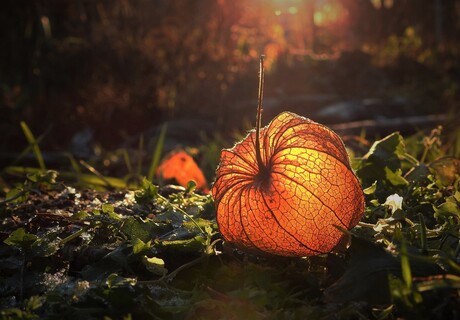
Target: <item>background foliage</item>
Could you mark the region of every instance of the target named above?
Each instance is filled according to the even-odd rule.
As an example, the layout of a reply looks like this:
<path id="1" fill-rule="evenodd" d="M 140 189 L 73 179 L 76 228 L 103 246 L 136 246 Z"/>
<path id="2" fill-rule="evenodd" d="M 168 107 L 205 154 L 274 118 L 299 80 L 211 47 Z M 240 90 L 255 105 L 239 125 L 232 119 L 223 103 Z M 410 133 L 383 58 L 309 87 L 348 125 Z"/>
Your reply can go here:
<path id="1" fill-rule="evenodd" d="M 212 129 L 224 132 L 241 124 L 240 114 L 253 118 L 245 101 L 254 99 L 256 90 L 257 60 L 260 53 L 266 53 L 270 77 L 265 91 L 267 100 L 273 98 L 278 108 L 301 106 L 301 113 L 314 117 L 315 108 L 329 102 L 367 98 L 397 98 L 417 114 L 432 113 L 457 109 L 459 75 L 458 54 L 459 22 L 459 7 L 456 1 L 421 0 L 361 1 L 312 0 L 230 1 L 128 1 L 61 1 L 46 0 L 42 1 L 5 1 L 1 11 L 3 49 L 0 55 L 0 116 L 1 147 L 17 150 L 15 142 L 21 135 L 16 124 L 23 120 L 36 132 L 52 131 L 45 143 L 56 148 L 68 145 L 74 134 L 86 128 L 92 133 L 94 141 L 107 146 L 117 146 L 131 135 L 139 133 L 166 120 L 198 118 L 206 119 L 213 124 Z M 295 96 L 308 94 L 317 98 L 296 102 Z M 322 102 L 321 95 L 330 97 Z"/>

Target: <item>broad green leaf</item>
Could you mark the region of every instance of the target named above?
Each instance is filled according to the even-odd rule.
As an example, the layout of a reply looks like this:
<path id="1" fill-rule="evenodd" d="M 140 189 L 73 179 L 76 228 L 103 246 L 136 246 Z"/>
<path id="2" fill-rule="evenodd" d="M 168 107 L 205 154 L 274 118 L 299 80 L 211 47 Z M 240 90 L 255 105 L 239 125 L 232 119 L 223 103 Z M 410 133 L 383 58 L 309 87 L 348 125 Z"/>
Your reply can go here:
<path id="1" fill-rule="evenodd" d="M 151 241 L 145 242 L 138 238 L 136 238 L 132 241 L 133 247 L 133 253 L 136 254 L 148 250 L 152 247 Z"/>
<path id="2" fill-rule="evenodd" d="M 141 204 L 145 204 L 157 199 L 159 187 L 155 185 L 153 185 L 150 181 L 145 178 L 144 178 L 142 182 L 142 189 L 136 192 L 135 195 L 135 199 L 137 203 Z"/>
<path id="3" fill-rule="evenodd" d="M 55 184 L 56 182 L 56 178 L 57 178 L 59 174 L 57 171 L 53 170 L 47 170 L 46 172 L 40 171 L 27 174 L 27 179 L 33 182 L 38 183 L 42 183 Z"/>
<path id="4" fill-rule="evenodd" d="M 29 193 L 30 192 L 25 191 L 22 187 L 14 187 L 7 193 L 5 199 L 2 201 L 0 203 L 5 203 L 9 202 L 16 203 L 22 203 L 26 201 L 28 197 Z"/>
<path id="5" fill-rule="evenodd" d="M 435 218 L 454 216 L 460 217 L 460 209 L 458 203 L 455 198 L 453 196 L 449 197 L 448 197 L 444 203 L 436 207 L 434 207 L 435 215 L 434 213 Z"/>
<path id="6" fill-rule="evenodd" d="M 376 181 L 382 181 L 387 179 L 385 168 L 388 168 L 391 172 L 395 172 L 399 169 L 401 169 L 401 159 L 405 153 L 405 148 L 402 136 L 397 133 L 393 133 L 385 138 L 375 142 L 367 154 L 362 159 L 358 166 L 357 175 L 362 181 L 364 186 L 367 187 L 371 186 Z"/>
<path id="7" fill-rule="evenodd" d="M 114 207 L 110 204 L 105 203 L 103 204 L 102 204 L 101 208 L 103 213 L 107 214 L 114 213 Z"/>
<path id="8" fill-rule="evenodd" d="M 207 243 L 205 238 L 201 236 L 196 236 L 192 239 L 178 240 L 166 240 L 162 241 L 158 240 L 154 242 L 158 248 L 160 248 L 168 250 L 172 250 L 177 253 L 193 253 L 202 252 L 206 247 Z"/>
<path id="9" fill-rule="evenodd" d="M 113 205 L 106 203 L 104 205 L 103 203 L 101 208 L 103 213 L 108 215 L 111 218 L 115 220 L 120 220 L 121 218 L 121 216 L 119 214 L 115 213 Z"/>
<path id="10" fill-rule="evenodd" d="M 369 162 L 380 165 L 382 167 L 387 167 L 394 171 L 400 168 L 400 158 L 404 156 L 405 152 L 405 147 L 403 138 L 400 134 L 396 132 L 391 134 L 384 138 L 375 142 L 374 143 L 367 154 L 363 157 Z"/>
<path id="11" fill-rule="evenodd" d="M 168 271 L 164 266 L 165 266 L 164 260 L 156 257 L 149 258 L 145 255 L 142 260 L 148 271 L 149 271 L 157 275 L 161 276 L 165 275 Z"/>
<path id="12" fill-rule="evenodd" d="M 128 264 L 127 256 L 132 253 L 132 248 L 126 244 L 122 244 L 114 250 L 105 255 L 104 257 L 95 263 L 86 265 L 81 272 L 84 280 L 92 281 L 105 279 L 109 275 L 112 273 L 117 273 L 125 270 L 129 272 L 133 272 L 132 271 Z"/>
<path id="13" fill-rule="evenodd" d="M 375 181 L 372 185 L 368 187 L 363 190 L 364 194 L 369 195 L 374 193 L 377 187 L 377 181 Z"/>
<path id="14" fill-rule="evenodd" d="M 38 237 L 36 235 L 27 233 L 24 229 L 25 228 L 19 228 L 11 233 L 8 238 L 4 240 L 4 243 L 8 245 L 13 246 L 19 247 L 23 249 L 27 249 L 31 247 L 34 242 L 37 241 Z"/>
<path id="15" fill-rule="evenodd" d="M 111 273 L 107 278 L 106 283 L 107 285 L 110 289 L 122 286 L 132 286 L 136 285 L 137 281 L 136 279 L 132 278 L 128 278 L 122 277 L 115 273 Z"/>
<path id="16" fill-rule="evenodd" d="M 146 242 L 154 238 L 156 238 L 165 233 L 171 231 L 171 227 L 169 225 L 160 223 L 149 219 L 144 220 L 138 217 L 129 217 L 124 220 L 121 230 L 128 238 L 132 240 L 139 239 Z"/>
<path id="17" fill-rule="evenodd" d="M 197 225 L 204 230 L 217 230 L 218 228 L 216 223 L 206 219 L 198 218 L 193 220 L 196 222 L 193 222 L 189 220 L 184 221 L 182 225 L 185 228 L 191 231 L 197 228 L 196 225 Z"/>
<path id="18" fill-rule="evenodd" d="M 184 222 L 189 221 L 191 220 L 185 215 L 181 212 L 173 208 L 171 209 L 156 215 L 154 219 L 156 221 L 166 223 L 176 228 L 182 226 Z"/>
<path id="19" fill-rule="evenodd" d="M 79 211 L 75 213 L 71 216 L 77 219 L 83 220 L 90 216 L 90 214 L 88 212 L 84 211 Z"/>
<path id="20" fill-rule="evenodd" d="M 390 293 L 388 287 L 388 273 L 400 273 L 400 266 L 399 262 L 396 258 L 389 254 L 380 246 L 360 238 L 353 237 L 350 249 L 350 262 L 345 272 L 342 277 L 325 291 L 326 300 L 337 302 L 364 301 L 374 304 L 386 304 L 390 302 Z"/>
<path id="21" fill-rule="evenodd" d="M 385 174 L 386 180 L 392 184 L 394 186 L 404 186 L 408 185 L 408 182 L 402 175 L 401 169 L 397 169 L 394 173 L 390 168 L 386 167 L 383 169 L 385 170 Z"/>

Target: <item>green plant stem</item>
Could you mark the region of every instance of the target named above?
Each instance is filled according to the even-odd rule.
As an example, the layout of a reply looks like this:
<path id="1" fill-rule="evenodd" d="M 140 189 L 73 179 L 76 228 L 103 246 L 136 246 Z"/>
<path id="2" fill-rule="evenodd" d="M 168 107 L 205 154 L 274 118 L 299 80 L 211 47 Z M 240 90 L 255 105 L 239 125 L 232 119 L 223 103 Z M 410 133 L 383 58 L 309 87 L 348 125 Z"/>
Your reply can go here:
<path id="1" fill-rule="evenodd" d="M 205 232 L 198 224 L 193 218 L 193 217 L 189 215 L 186 211 L 182 209 L 178 206 L 170 202 L 164 197 L 159 194 L 158 193 L 158 197 L 162 200 L 169 203 L 175 210 L 177 210 L 189 218 L 195 226 L 199 229 L 202 234 L 206 234 Z"/>
<path id="2" fill-rule="evenodd" d="M 68 152 L 65 152 L 64 155 L 69 159 L 71 166 L 73 169 L 77 174 L 81 174 L 81 170 L 76 160 L 72 154 Z"/>
<path id="3" fill-rule="evenodd" d="M 131 162 L 129 155 L 126 149 L 123 149 L 122 152 L 123 157 L 129 174 L 132 175 L 133 173 Z"/>
<path id="4" fill-rule="evenodd" d="M 426 226 L 423 214 L 421 213 L 419 213 L 419 218 L 420 228 L 420 243 L 422 251 L 423 254 L 427 254 L 427 237 Z"/>
<path id="5" fill-rule="evenodd" d="M 94 174 L 105 183 L 107 187 L 111 189 L 115 189 L 107 179 L 98 171 L 93 167 L 87 163 L 83 160 L 80 160 L 80 163 L 91 172 Z"/>
<path id="6" fill-rule="evenodd" d="M 11 166 L 15 165 L 17 163 L 27 154 L 28 154 L 33 147 L 34 146 L 29 144 L 26 148 L 22 150 L 22 151 L 13 161 L 10 165 Z M 52 127 L 48 127 L 44 133 L 37 138 L 36 139 L 36 143 L 39 144 L 46 136 L 50 131 Z M 7 167 L 0 171 L 0 175 L 4 173 Z"/>
<path id="7" fill-rule="evenodd" d="M 199 263 L 205 259 L 208 258 L 208 255 L 203 255 L 189 262 L 182 265 L 169 274 L 163 276 L 159 279 L 155 280 L 151 280 L 139 281 L 136 283 L 143 284 L 155 284 L 170 280 L 171 280 L 178 275 L 177 274 L 183 270 L 191 267 Z"/>
<path id="8" fill-rule="evenodd" d="M 24 121 L 21 121 L 20 124 L 24 134 L 29 144 L 32 148 L 40 168 L 42 171 L 46 171 L 46 167 L 43 158 L 42 154 L 39 147 L 38 143 L 29 127 L 27 125 Z"/>
<path id="9" fill-rule="evenodd" d="M 160 159 L 164 146 L 165 137 L 166 137 L 167 124 L 164 124 L 161 128 L 161 130 L 153 153 L 152 158 L 147 177 L 148 180 L 151 181 L 153 180 L 155 173 L 159 163 Z"/>
<path id="10" fill-rule="evenodd" d="M 408 289 L 412 288 L 412 274 L 411 270 L 410 265 L 407 248 L 406 241 L 403 236 L 401 231 L 399 231 L 401 235 L 401 245 L 400 254 L 401 264 L 402 276 L 405 284 Z"/>
<path id="11" fill-rule="evenodd" d="M 376 226 L 374 224 L 368 223 L 367 223 L 360 221 L 359 223 L 358 221 L 358 226 L 365 228 L 369 228 L 372 229 Z"/>
<path id="12" fill-rule="evenodd" d="M 3 199 L 5 200 L 0 201 L 0 205 L 3 205 L 9 202 L 13 201 L 18 198 L 28 193 L 30 191 L 26 190 L 22 190 L 13 196 L 9 198 Z"/>
<path id="13" fill-rule="evenodd" d="M 139 140 L 138 153 L 137 171 L 136 173 L 138 177 L 140 177 L 142 172 L 143 159 L 144 149 L 144 136 L 142 133 Z"/>
<path id="14" fill-rule="evenodd" d="M 404 158 L 410 162 L 414 165 L 418 165 L 424 162 L 421 160 L 424 160 L 426 155 L 419 161 L 414 157 L 411 155 L 407 153 L 405 153 L 404 156 Z"/>
<path id="15" fill-rule="evenodd" d="M 83 228 L 74 233 L 63 239 L 59 242 L 59 246 L 63 246 L 64 245 L 68 242 L 76 238 L 85 232 L 88 228 L 84 227 L 86 228 Z"/>

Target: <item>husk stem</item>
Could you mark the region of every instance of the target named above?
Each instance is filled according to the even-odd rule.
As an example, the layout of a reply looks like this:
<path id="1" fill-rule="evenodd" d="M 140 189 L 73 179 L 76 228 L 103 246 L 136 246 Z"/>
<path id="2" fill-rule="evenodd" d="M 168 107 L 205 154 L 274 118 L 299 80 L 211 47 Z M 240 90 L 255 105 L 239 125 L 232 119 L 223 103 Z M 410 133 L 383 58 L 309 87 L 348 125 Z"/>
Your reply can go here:
<path id="1" fill-rule="evenodd" d="M 262 106 L 263 98 L 264 76 L 264 60 L 265 56 L 261 54 L 260 59 L 259 79 L 258 94 L 258 101 L 256 121 L 256 139 L 255 144 L 256 154 L 256 158 L 259 169 L 261 170 L 265 169 L 265 165 L 262 159 L 261 153 L 260 142 L 260 130 L 261 126 Z"/>

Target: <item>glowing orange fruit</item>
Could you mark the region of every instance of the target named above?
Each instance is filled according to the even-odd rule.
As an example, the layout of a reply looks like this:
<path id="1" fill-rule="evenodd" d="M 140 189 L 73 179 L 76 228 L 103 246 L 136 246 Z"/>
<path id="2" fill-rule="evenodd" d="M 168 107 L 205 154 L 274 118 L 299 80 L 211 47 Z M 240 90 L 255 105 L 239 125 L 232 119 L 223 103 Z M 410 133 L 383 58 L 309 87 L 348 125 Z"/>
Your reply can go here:
<path id="1" fill-rule="evenodd" d="M 207 182 L 201 170 L 196 163 L 192 157 L 183 150 L 173 152 L 166 157 L 161 163 L 158 168 L 156 174 L 166 180 L 175 179 L 178 184 L 185 187 L 189 181 L 193 180 L 196 184 L 198 189 L 208 192 Z"/>
<path id="2" fill-rule="evenodd" d="M 284 112 L 279 115 L 266 127 L 260 130 L 262 168 L 258 165 L 255 148 L 255 131 L 250 132 L 246 138 L 231 149 L 222 151 L 220 165 L 216 172 L 216 179 L 211 192 L 214 197 L 217 210 L 217 220 L 220 231 L 224 238 L 242 248 L 255 249 L 283 256 L 304 256 L 330 252 L 338 243 L 344 234 L 333 225 L 349 229 L 355 226 L 362 217 L 364 208 L 364 196 L 359 183 L 350 166 L 348 155 L 341 139 L 332 131 L 324 126 L 292 113 Z"/>
<path id="3" fill-rule="evenodd" d="M 261 93 L 260 88 L 257 127 L 232 148 L 222 151 L 220 164 L 216 171 L 216 178 L 211 191 L 215 201 L 219 230 L 225 239 L 242 249 L 257 250 L 283 256 L 306 256 L 330 252 L 339 242 L 344 235 L 334 225 L 349 229 L 355 226 L 362 217 L 364 209 L 364 196 L 358 180 L 351 168 L 348 155 L 341 138 L 328 128 L 305 118 L 289 112 L 282 113 L 272 120 L 268 126 L 260 129 Z"/>

